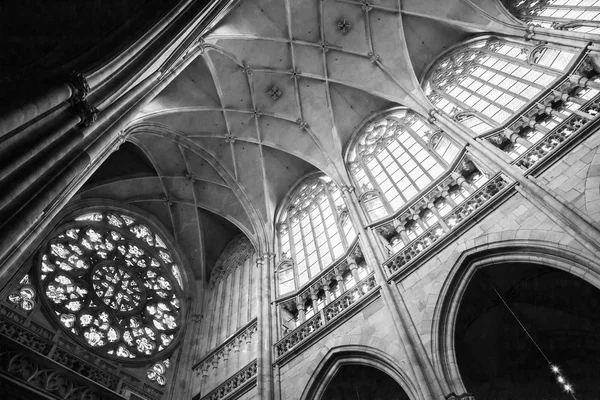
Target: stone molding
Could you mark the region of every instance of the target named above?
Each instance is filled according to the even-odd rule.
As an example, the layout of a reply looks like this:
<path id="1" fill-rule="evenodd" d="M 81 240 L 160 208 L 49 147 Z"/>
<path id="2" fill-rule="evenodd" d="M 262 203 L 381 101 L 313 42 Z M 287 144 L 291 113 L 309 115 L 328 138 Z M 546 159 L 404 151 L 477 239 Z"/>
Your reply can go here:
<path id="1" fill-rule="evenodd" d="M 245 235 L 241 234 L 231 240 L 226 246 L 219 257 L 211 273 L 210 282 L 210 288 L 214 289 L 221 281 L 225 279 L 249 258 L 255 253 L 255 249 L 249 239 Z"/>
<path id="2" fill-rule="evenodd" d="M 200 397 L 201 393 L 199 393 L 191 400 L 222 400 L 227 398 L 230 399 L 236 398 L 246 392 L 257 384 L 257 360 L 255 359 L 243 368 L 205 396 Z"/>
<path id="3" fill-rule="evenodd" d="M 197 374 L 201 373 L 206 376 L 210 367 L 216 369 L 220 361 L 227 361 L 231 351 L 235 352 L 239 352 L 240 348 L 243 343 L 250 344 L 254 335 L 257 331 L 257 320 L 256 318 L 240 329 L 219 346 L 211 351 L 192 367 Z"/>

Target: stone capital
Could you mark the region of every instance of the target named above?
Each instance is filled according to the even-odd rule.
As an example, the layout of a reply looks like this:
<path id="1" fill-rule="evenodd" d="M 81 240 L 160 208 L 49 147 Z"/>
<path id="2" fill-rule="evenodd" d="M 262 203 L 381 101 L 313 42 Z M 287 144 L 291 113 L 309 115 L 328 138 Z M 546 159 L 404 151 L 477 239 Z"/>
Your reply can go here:
<path id="1" fill-rule="evenodd" d="M 86 78 L 84 74 L 76 71 L 72 71 L 69 76 L 67 82 L 72 88 L 74 93 L 72 94 L 71 99 L 72 103 L 77 103 L 83 101 L 87 96 L 89 94 L 90 88 Z"/>

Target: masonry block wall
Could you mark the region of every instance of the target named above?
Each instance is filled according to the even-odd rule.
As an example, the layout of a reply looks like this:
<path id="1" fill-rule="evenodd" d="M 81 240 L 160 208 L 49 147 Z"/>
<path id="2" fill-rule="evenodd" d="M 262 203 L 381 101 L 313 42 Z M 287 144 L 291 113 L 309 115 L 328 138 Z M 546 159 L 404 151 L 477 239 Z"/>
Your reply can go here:
<path id="1" fill-rule="evenodd" d="M 557 162 L 540 176 L 540 181 L 553 191 L 567 204 L 589 217 L 590 222 L 600 227 L 600 134 L 596 132 L 578 145 L 563 158 Z"/>
<path id="2" fill-rule="evenodd" d="M 257 296 L 258 274 L 256 266 L 256 255 L 249 241 L 244 237 L 237 237 L 232 240 L 225 249 L 213 268 L 211 277 L 203 297 L 204 304 L 203 315 L 198 334 L 200 338 L 196 362 L 201 360 L 207 356 L 255 319 L 257 310 Z M 229 350 L 227 356 L 210 357 L 207 376 L 197 375 L 194 380 L 194 386 L 199 388 L 192 393 L 199 392 L 201 386 L 203 395 L 208 393 L 256 358 L 256 332 L 251 337 L 239 340 L 239 351 Z"/>
<path id="3" fill-rule="evenodd" d="M 392 356 L 403 370 L 408 371 L 408 360 L 390 314 L 381 297 L 376 297 L 371 303 L 356 311 L 356 314 L 313 343 L 292 359 L 280 366 L 280 382 L 281 399 L 292 400 L 299 399 L 306 387 L 311 377 L 325 356 L 331 349 L 342 346 L 357 345 L 379 350 Z"/>

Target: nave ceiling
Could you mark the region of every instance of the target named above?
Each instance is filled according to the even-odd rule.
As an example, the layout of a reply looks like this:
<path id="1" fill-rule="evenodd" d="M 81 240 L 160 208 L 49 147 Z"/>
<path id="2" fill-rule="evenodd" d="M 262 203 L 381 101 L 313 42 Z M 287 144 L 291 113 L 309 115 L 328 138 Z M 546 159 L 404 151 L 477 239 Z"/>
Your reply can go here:
<path id="1" fill-rule="evenodd" d="M 402 0 L 342 1 L 324 0 L 241 0 L 220 22 L 202 35 L 201 54 L 144 109 L 129 126 L 129 142 L 113 155 L 80 192 L 76 198 L 110 198 L 134 204 L 152 213 L 170 230 L 189 260 L 197 279 L 207 279 L 218 255 L 228 241 L 241 231 L 263 252 L 270 247 L 277 207 L 297 181 L 311 171 L 322 170 L 339 184 L 349 184 L 342 157 L 352 135 L 365 119 L 378 112 L 396 106 L 405 106 L 425 115 L 429 106 L 418 83 L 427 65 L 445 50 L 473 35 L 494 31 L 510 32 L 500 23 L 517 24 L 494 0 Z M 126 160 L 136 163 L 135 167 L 119 168 Z"/>

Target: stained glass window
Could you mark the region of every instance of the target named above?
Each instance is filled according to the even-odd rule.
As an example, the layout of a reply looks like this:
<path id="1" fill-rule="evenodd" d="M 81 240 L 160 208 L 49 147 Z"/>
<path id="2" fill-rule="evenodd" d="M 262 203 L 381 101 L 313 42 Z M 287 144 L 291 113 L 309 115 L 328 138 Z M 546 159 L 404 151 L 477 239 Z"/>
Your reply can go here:
<path id="1" fill-rule="evenodd" d="M 600 24 L 597 23 L 600 19 L 600 0 L 506 0 L 505 3 L 510 11 L 518 18 L 525 22 L 533 23 L 549 29 L 553 29 L 570 30 L 583 33 L 600 34 Z"/>
<path id="2" fill-rule="evenodd" d="M 8 295 L 8 301 L 23 310 L 28 312 L 32 311 L 36 304 L 36 291 L 32 285 L 30 276 L 26 275 L 19 283 L 19 286 Z"/>
<path id="3" fill-rule="evenodd" d="M 519 42 L 496 38 L 487 38 L 471 42 L 441 57 L 432 67 L 426 76 L 424 88 L 427 95 L 434 105 L 477 134 L 481 134 L 499 126 L 523 108 L 537 95 L 562 75 L 575 55 L 575 51 L 527 42 Z"/>
<path id="4" fill-rule="evenodd" d="M 126 212 L 113 210 L 83 214 L 59 228 L 56 234 L 46 243 L 40 256 L 37 274 L 42 296 L 54 319 L 83 345 L 111 358 L 121 361 L 141 361 L 167 352 L 174 346 L 180 329 L 182 316 L 181 304 L 182 282 L 181 273 L 172 251 L 160 235 L 153 231 L 148 223 Z"/>
<path id="5" fill-rule="evenodd" d="M 418 194 L 443 173 L 448 164 L 446 159 L 451 161 L 459 150 L 445 138 L 443 142 L 443 156 L 428 149 L 428 142 L 434 131 L 424 120 L 411 111 L 400 110 L 389 114 L 367 125 L 359 134 L 348 155 L 348 164 L 351 175 L 357 183 L 361 197 L 361 201 L 372 222 L 398 210 Z"/>
<path id="6" fill-rule="evenodd" d="M 343 254 L 356 238 L 356 233 L 348 214 L 340 189 L 332 180 L 323 175 L 317 177 L 311 177 L 296 188 L 279 220 L 278 231 L 280 250 L 280 260 L 285 261 L 289 259 L 295 267 L 293 271 L 283 268 L 279 270 L 280 295 L 305 284 Z"/>

